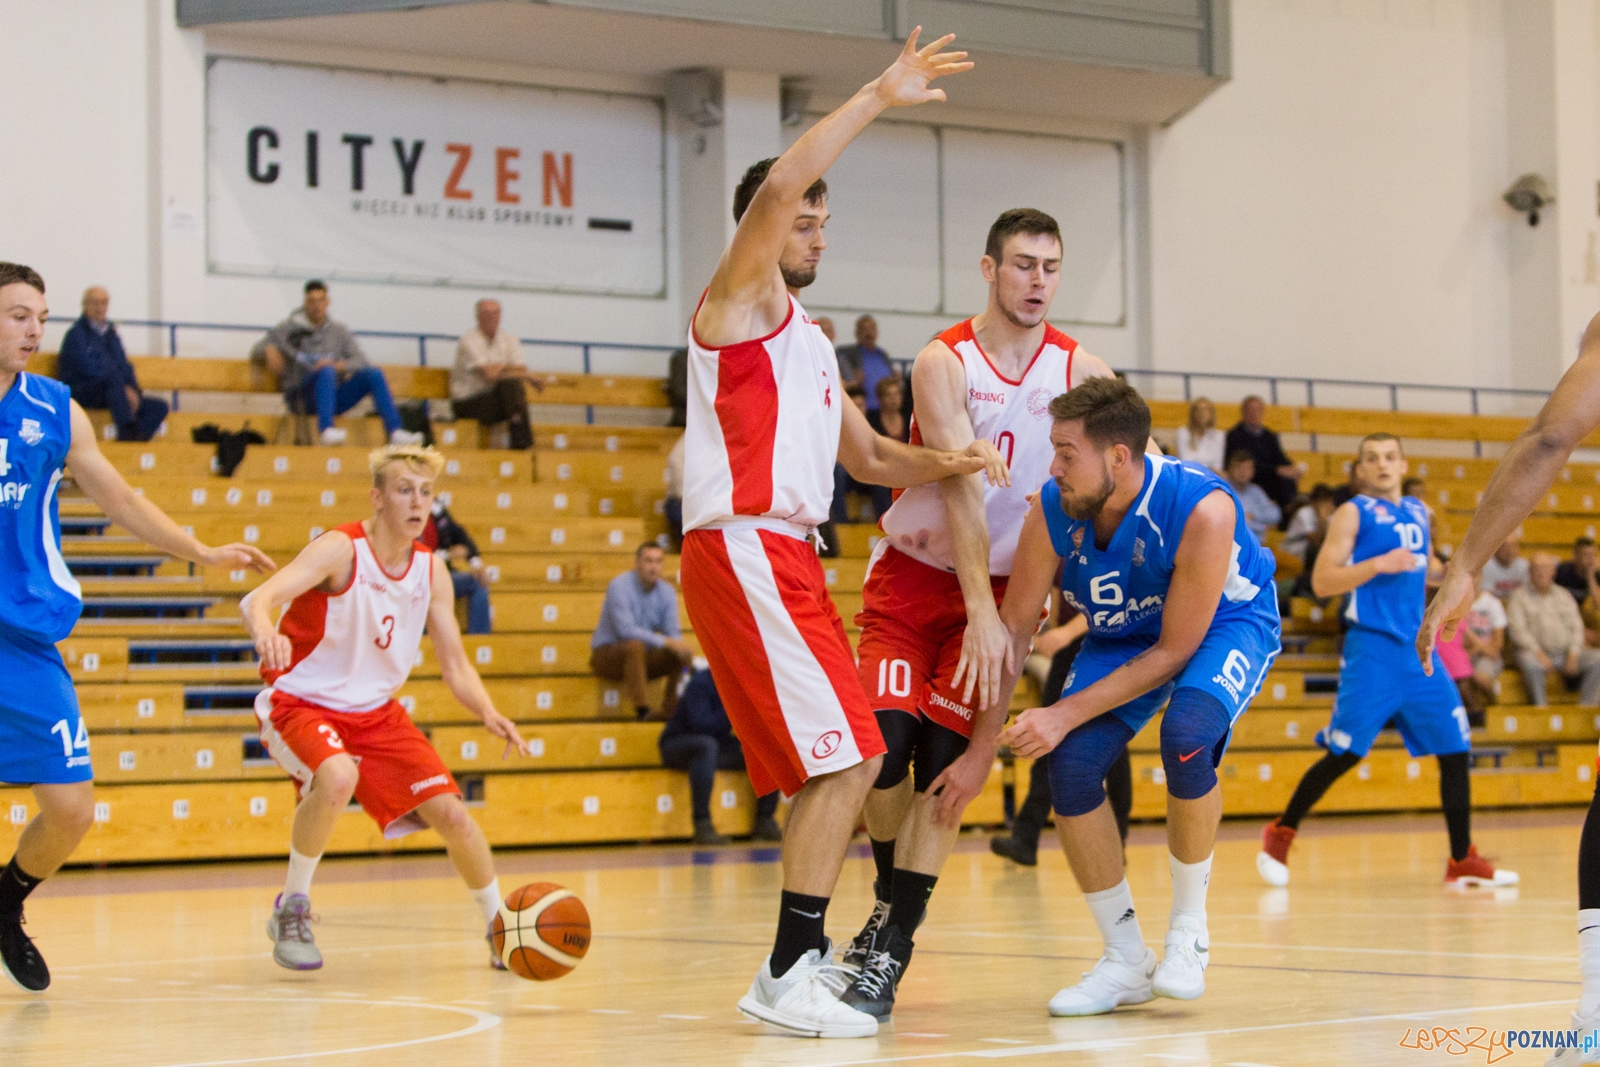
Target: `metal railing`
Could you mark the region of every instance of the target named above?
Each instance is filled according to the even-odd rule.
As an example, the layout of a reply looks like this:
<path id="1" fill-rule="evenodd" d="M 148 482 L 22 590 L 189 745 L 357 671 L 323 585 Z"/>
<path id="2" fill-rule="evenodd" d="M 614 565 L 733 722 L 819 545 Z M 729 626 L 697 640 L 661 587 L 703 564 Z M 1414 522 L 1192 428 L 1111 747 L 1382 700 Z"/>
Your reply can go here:
<path id="1" fill-rule="evenodd" d="M 1142 386 L 1149 397 L 1192 400 L 1208 382 L 1227 393 L 1259 392 L 1270 404 L 1294 403 L 1313 408 L 1330 393 L 1369 398 L 1364 402 L 1346 400 L 1336 406 L 1401 409 L 1403 397 L 1431 394 L 1433 399 L 1451 398 L 1443 409 L 1432 403 L 1406 405 L 1413 410 L 1443 410 L 1466 414 L 1509 413 L 1529 415 L 1548 395 L 1548 390 L 1327 378 L 1291 375 L 1130 368 L 1119 372 Z M 668 354 L 682 346 L 537 338 L 518 338 L 521 345 L 575 352 L 584 374 L 593 374 L 596 353 Z M 264 334 L 272 327 L 261 325 L 134 319 L 115 319 L 120 327 L 160 331 L 167 356 L 179 355 L 183 332 L 211 331 Z M 417 366 L 429 366 L 429 342 L 455 344 L 459 335 L 433 332 L 360 329 L 351 331 L 357 337 L 415 344 Z M 911 360 L 892 360 L 905 373 L 909 373 Z"/>

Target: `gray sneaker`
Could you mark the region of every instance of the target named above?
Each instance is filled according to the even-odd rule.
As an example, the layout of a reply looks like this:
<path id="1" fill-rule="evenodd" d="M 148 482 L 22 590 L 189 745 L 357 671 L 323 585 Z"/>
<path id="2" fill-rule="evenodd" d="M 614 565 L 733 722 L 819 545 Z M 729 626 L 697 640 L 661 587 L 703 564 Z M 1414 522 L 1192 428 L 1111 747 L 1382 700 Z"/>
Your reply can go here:
<path id="1" fill-rule="evenodd" d="M 273 956 L 275 962 L 282 967 L 293 970 L 312 970 L 321 968 L 323 959 L 314 942 L 310 927 L 314 919 L 310 912 L 309 898 L 302 894 L 293 894 L 286 898 L 281 895 L 275 902 L 273 913 L 267 924 L 268 935 L 275 945 Z"/>

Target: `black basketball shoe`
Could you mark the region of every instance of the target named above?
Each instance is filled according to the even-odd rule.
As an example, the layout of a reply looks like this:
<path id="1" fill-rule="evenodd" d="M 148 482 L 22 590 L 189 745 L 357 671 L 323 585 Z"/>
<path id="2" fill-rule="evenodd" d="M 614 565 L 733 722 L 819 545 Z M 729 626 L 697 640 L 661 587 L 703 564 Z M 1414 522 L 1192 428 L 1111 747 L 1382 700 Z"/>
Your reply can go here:
<path id="1" fill-rule="evenodd" d="M 0 966 L 13 983 L 26 991 L 41 992 L 48 988 L 51 979 L 48 968 L 36 946 L 23 929 L 23 914 L 20 910 L 12 915 L 0 915 Z"/>
<path id="2" fill-rule="evenodd" d="M 892 1014 L 897 986 L 911 958 L 914 943 L 895 926 L 884 926 L 876 933 L 860 972 L 839 999 L 842 1003 L 882 1020 Z"/>

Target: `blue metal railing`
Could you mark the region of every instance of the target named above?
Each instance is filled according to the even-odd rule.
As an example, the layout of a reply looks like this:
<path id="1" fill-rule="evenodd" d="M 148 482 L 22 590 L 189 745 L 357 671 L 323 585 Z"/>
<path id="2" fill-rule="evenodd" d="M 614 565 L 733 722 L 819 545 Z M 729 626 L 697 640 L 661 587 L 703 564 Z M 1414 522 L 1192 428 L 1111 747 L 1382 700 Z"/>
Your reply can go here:
<path id="1" fill-rule="evenodd" d="M 1298 391 L 1304 397 L 1303 406 L 1316 407 L 1318 390 L 1376 391 L 1386 398 L 1389 410 L 1400 411 L 1403 393 L 1444 394 L 1464 399 L 1469 414 L 1483 414 L 1484 399 L 1529 400 L 1540 402 L 1549 395 L 1547 390 L 1520 388 L 1322 378 L 1292 375 L 1235 373 L 1219 371 L 1167 370 L 1130 368 L 1121 372 L 1131 379 L 1149 381 L 1152 386 L 1176 382 L 1185 401 L 1195 398 L 1198 386 L 1208 382 L 1237 384 L 1246 383 L 1265 390 L 1266 398 L 1271 404 L 1296 403 L 1287 396 Z M 519 338 L 521 345 L 577 351 L 584 374 L 593 374 L 595 352 L 670 354 L 679 346 L 670 345 L 535 338 Z M 178 356 L 181 331 L 217 331 L 265 334 L 271 327 L 260 325 L 133 319 L 116 319 L 118 326 L 159 330 L 164 334 L 166 355 Z M 415 342 L 418 366 L 428 366 L 428 346 L 430 342 L 456 343 L 459 335 L 433 332 L 354 329 L 356 337 Z M 911 360 L 893 360 L 902 371 L 909 374 Z M 1154 396 L 1158 390 L 1149 387 L 1145 391 Z"/>

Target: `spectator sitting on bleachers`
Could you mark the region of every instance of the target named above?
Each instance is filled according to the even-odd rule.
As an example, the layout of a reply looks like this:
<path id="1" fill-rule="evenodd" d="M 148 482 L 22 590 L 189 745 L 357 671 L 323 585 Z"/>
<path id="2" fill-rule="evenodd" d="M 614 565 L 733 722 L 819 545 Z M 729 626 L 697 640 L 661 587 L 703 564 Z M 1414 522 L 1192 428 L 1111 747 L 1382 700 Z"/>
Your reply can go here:
<path id="1" fill-rule="evenodd" d="M 695 671 L 677 702 L 676 708 L 660 735 L 658 744 L 663 766 L 687 772 L 690 786 L 695 845 L 726 845 L 730 839 L 716 831 L 711 816 L 711 798 L 716 770 L 744 770 L 746 766 L 739 739 L 735 736 L 708 668 Z M 782 841 L 782 832 L 773 817 L 781 795 L 775 791 L 757 799 L 753 838 L 758 841 Z"/>
<path id="2" fill-rule="evenodd" d="M 1300 468 L 1285 453 L 1278 435 L 1263 424 L 1265 402 L 1258 396 L 1247 396 L 1241 404 L 1241 421 L 1228 431 L 1225 441 L 1225 452 L 1229 459 L 1240 450 L 1250 454 L 1254 462 L 1254 481 L 1280 509 L 1296 495 Z"/>
<path id="3" fill-rule="evenodd" d="M 676 707 L 678 679 L 693 662 L 693 648 L 682 639 L 676 589 L 661 577 L 666 553 L 652 541 L 637 548 L 634 569 L 615 577 L 608 583 L 599 621 L 591 642 L 591 671 L 603 680 L 622 681 L 639 720 L 651 716 L 648 682 L 666 677 L 659 718 L 670 719 Z"/>
<path id="4" fill-rule="evenodd" d="M 1326 532 L 1328 522 L 1336 508 L 1333 489 L 1325 483 L 1317 483 L 1312 489 L 1306 503 L 1294 512 L 1287 526 L 1285 536 L 1280 546 L 1285 553 L 1299 557 L 1305 561 L 1308 571 L 1315 561 L 1307 555 L 1314 539 L 1319 545 Z"/>
<path id="5" fill-rule="evenodd" d="M 1177 455 L 1180 460 L 1198 464 L 1220 474 L 1224 471 L 1226 440 L 1225 434 L 1215 425 L 1215 406 L 1208 398 L 1200 397 L 1190 402 L 1187 424 L 1178 428 L 1176 440 Z"/>
<path id="6" fill-rule="evenodd" d="M 1507 604 L 1508 630 L 1516 650 L 1516 658 L 1528 696 L 1535 706 L 1547 707 L 1546 673 L 1558 672 L 1568 684 L 1579 688 L 1579 704 L 1586 707 L 1600 706 L 1600 650 L 1585 647 L 1579 608 L 1569 592 L 1553 582 L 1557 563 L 1553 555 L 1537 552 L 1529 567 L 1529 584 L 1514 591 Z"/>
<path id="7" fill-rule="evenodd" d="M 836 463 L 834 473 L 835 489 L 830 508 L 830 521 L 835 525 L 879 520 L 893 503 L 893 491 L 889 488 L 862 483 L 849 474 L 842 463 Z M 866 494 L 871 501 L 873 514 L 870 518 L 864 514 L 858 520 L 852 520 L 849 513 L 848 496 L 853 493 Z M 866 402 L 866 393 L 860 385 L 847 385 L 846 396 L 871 422 L 876 413 L 867 411 Z"/>
<path id="8" fill-rule="evenodd" d="M 334 425 L 335 416 L 351 409 L 364 397 L 370 396 L 391 444 L 421 444 L 424 435 L 402 429 L 400 417 L 382 372 L 370 366 L 349 328 L 328 317 L 329 298 L 325 284 L 315 279 L 304 284 L 304 304 L 271 330 L 259 347 L 268 368 L 278 378 L 291 412 L 315 411 L 321 444 L 340 445 L 347 439 L 346 431 Z"/>
<path id="9" fill-rule="evenodd" d="M 84 409 L 109 411 L 119 441 L 149 441 L 157 433 L 170 409 L 165 401 L 143 394 L 115 326 L 108 320 L 109 294 L 103 287 L 95 286 L 85 290 L 82 299 L 82 314 L 68 330 L 61 343 L 56 377 L 68 387 L 74 400 Z"/>
<path id="10" fill-rule="evenodd" d="M 456 418 L 474 420 L 485 426 L 507 423 L 510 449 L 525 450 L 532 448 L 533 440 L 528 418 L 527 386 L 542 392 L 544 383 L 531 376 L 523 361 L 520 341 L 508 331 L 500 329 L 502 310 L 498 300 L 483 298 L 475 306 L 476 325 L 459 338 L 450 377 L 451 407 Z"/>
<path id="11" fill-rule="evenodd" d="M 420 539 L 430 550 L 443 557 L 451 574 L 456 604 L 466 603 L 467 624 L 464 629 L 467 634 L 486 634 L 492 632 L 492 614 L 484 564 L 475 542 L 464 528 L 454 520 L 444 505 L 435 497 L 431 507 L 431 513 Z"/>
<path id="12" fill-rule="evenodd" d="M 1600 562 L 1600 555 L 1597 551 L 1595 538 L 1586 535 L 1578 537 L 1574 544 L 1572 559 L 1562 562 L 1557 568 L 1554 579 L 1557 584 L 1568 590 L 1580 605 L 1593 591 L 1597 566 Z"/>
<path id="13" fill-rule="evenodd" d="M 1281 509 L 1254 480 L 1255 462 L 1250 453 L 1243 450 L 1236 450 L 1229 455 L 1226 470 L 1226 477 L 1240 499 L 1244 512 L 1246 524 L 1258 540 L 1264 538 L 1266 531 L 1277 524 L 1281 518 Z"/>
<path id="14" fill-rule="evenodd" d="M 904 413 L 904 385 L 900 376 L 882 378 L 877 384 L 878 409 L 868 413 L 868 421 L 878 433 L 907 444 L 910 436 L 909 422 Z"/>
<path id="15" fill-rule="evenodd" d="M 877 383 L 884 378 L 898 376 L 887 352 L 878 346 L 878 327 L 872 315 L 862 315 L 855 321 L 855 344 L 839 346 L 836 351 L 841 381 L 847 386 L 855 385 L 863 389 L 869 413 L 878 410 Z"/>
<path id="16" fill-rule="evenodd" d="M 1491 593 L 1482 590 L 1477 596 L 1458 630 L 1458 640 L 1470 666 L 1470 678 L 1458 680 L 1458 687 L 1462 690 L 1464 698 L 1474 697 L 1481 708 L 1496 703 L 1499 680 L 1504 669 L 1504 647 L 1508 618 L 1503 603 Z"/>
<path id="17" fill-rule="evenodd" d="M 1520 541 L 1514 533 L 1500 545 L 1482 570 L 1478 588 L 1492 593 L 1503 602 L 1507 601 L 1517 589 L 1525 587 L 1529 581 L 1529 562 L 1520 555 Z"/>

